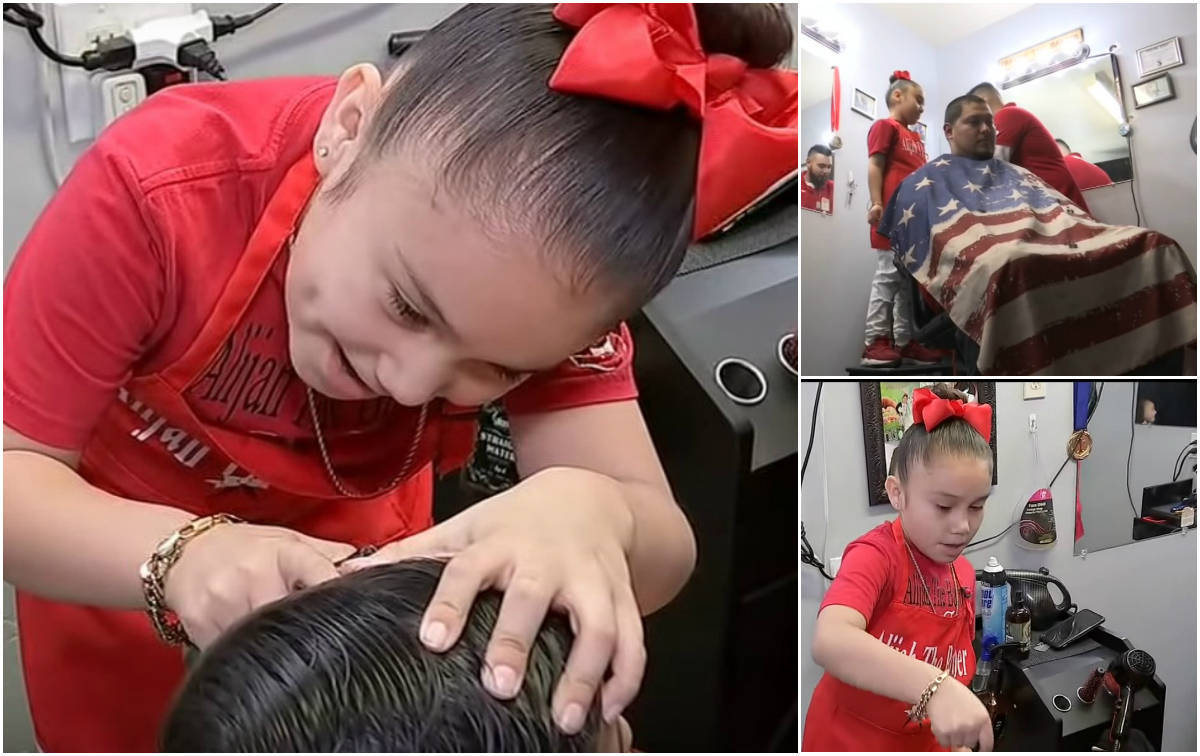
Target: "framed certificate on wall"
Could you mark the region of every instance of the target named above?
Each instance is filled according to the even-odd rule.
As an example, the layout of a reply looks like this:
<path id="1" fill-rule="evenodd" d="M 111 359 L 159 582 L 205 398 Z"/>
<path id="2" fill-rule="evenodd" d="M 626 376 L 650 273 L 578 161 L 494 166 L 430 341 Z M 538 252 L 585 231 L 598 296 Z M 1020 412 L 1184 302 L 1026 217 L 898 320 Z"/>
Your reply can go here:
<path id="1" fill-rule="evenodd" d="M 1136 55 L 1139 77 L 1143 78 L 1167 69 L 1184 65 L 1179 37 L 1173 37 L 1137 50 Z"/>
<path id="2" fill-rule="evenodd" d="M 1164 73 L 1158 76 L 1151 78 L 1133 85 L 1132 90 L 1135 108 L 1140 108 L 1173 99 L 1177 96 L 1174 91 L 1172 81 L 1169 74 Z"/>

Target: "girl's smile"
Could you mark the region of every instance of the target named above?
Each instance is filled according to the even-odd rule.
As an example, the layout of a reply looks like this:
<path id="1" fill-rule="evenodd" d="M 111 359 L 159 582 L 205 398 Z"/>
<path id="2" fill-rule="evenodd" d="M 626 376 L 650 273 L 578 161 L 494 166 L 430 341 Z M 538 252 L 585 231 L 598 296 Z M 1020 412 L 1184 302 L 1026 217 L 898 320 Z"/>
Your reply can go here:
<path id="1" fill-rule="evenodd" d="M 481 405 L 506 393 L 535 372 L 549 370 L 602 336 L 622 315 L 601 285 L 574 280 L 555 255 L 546 254 L 537 233 L 522 223 L 489 216 L 485 223 L 476 208 L 469 208 L 438 187 L 423 159 L 401 152 L 368 170 L 351 196 L 334 202 L 322 191 L 353 159 L 382 90 L 378 71 L 364 63 L 356 76 L 345 76 L 317 134 L 316 144 L 332 146 L 315 159 L 322 181 L 299 225 L 288 263 L 285 288 L 291 357 L 296 374 L 308 385 L 331 398 L 353 401 L 386 395 L 410 407 L 441 397 L 461 406 Z"/>

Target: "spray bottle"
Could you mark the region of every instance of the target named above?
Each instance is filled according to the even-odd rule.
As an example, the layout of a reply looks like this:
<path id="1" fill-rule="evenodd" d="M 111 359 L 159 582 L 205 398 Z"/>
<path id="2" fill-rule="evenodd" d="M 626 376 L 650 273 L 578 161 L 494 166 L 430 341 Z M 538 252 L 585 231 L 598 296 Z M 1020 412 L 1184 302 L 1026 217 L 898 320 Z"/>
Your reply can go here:
<path id="1" fill-rule="evenodd" d="M 980 613 L 982 618 L 983 632 L 981 647 L 987 652 L 1006 641 L 1005 620 L 1008 601 L 1007 591 L 1008 589 L 1006 573 L 996 557 L 991 556 L 985 566 L 979 588 L 980 602 Z"/>

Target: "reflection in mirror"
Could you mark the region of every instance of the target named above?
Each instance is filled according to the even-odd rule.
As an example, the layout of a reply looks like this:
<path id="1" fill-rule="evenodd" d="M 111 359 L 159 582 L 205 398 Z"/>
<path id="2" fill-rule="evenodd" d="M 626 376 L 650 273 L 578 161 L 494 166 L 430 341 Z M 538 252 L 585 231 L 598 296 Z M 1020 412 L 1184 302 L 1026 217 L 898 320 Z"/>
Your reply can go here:
<path id="1" fill-rule="evenodd" d="M 1087 427 L 1092 439 L 1092 453 L 1080 462 L 1070 464 L 1077 472 L 1076 483 L 1083 533 L 1074 543 L 1074 554 L 1080 556 L 1150 538 L 1179 537 L 1190 513 L 1194 519 L 1194 482 L 1196 397 L 1195 382 L 1108 382 L 1075 384 L 1083 396 L 1100 396 Z M 1146 423 L 1146 400 L 1153 402 L 1153 424 Z M 1164 425 L 1164 415 L 1177 424 Z M 1083 419 L 1076 417 L 1077 427 Z"/>
<path id="2" fill-rule="evenodd" d="M 1004 90 L 1004 102 L 1013 102 L 1037 116 L 1056 139 L 1072 174 L 1081 190 L 1132 179 L 1132 167 L 1127 139 L 1118 131 L 1126 119 L 1115 54 L 1105 53 L 1088 58 L 1073 66 Z"/>
<path id="3" fill-rule="evenodd" d="M 1144 381 L 1138 383 L 1137 395 L 1134 407 L 1134 423 L 1141 425 L 1178 426 L 1192 428 L 1196 427 L 1196 386 L 1194 381 Z"/>
<path id="4" fill-rule="evenodd" d="M 802 48 L 801 53 L 801 74 L 802 78 L 801 95 L 801 146 L 805 153 L 805 164 L 803 168 L 801 188 L 801 205 L 803 209 L 832 216 L 835 203 L 834 156 L 828 145 L 833 84 L 832 66 L 829 62 Z"/>

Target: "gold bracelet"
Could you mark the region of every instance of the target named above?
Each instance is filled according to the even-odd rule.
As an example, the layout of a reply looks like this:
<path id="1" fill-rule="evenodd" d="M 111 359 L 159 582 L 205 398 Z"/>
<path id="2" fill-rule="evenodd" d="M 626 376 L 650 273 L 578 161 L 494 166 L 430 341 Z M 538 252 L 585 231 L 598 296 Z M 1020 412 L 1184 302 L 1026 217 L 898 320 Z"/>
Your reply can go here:
<path id="1" fill-rule="evenodd" d="M 948 675 L 948 669 L 940 673 L 927 687 L 920 698 L 919 702 L 906 711 L 909 721 L 913 722 L 917 722 L 925 718 L 926 709 L 932 696 L 937 690 L 940 684 L 945 680 Z"/>
<path id="2" fill-rule="evenodd" d="M 237 524 L 245 521 L 232 515 L 216 514 L 195 518 L 162 540 L 148 559 L 140 566 L 139 573 L 147 606 L 146 611 L 159 637 L 169 645 L 183 645 L 191 642 L 180 620 L 168 606 L 165 597 L 165 580 L 168 572 L 181 556 L 183 547 L 195 537 L 219 524 Z"/>

